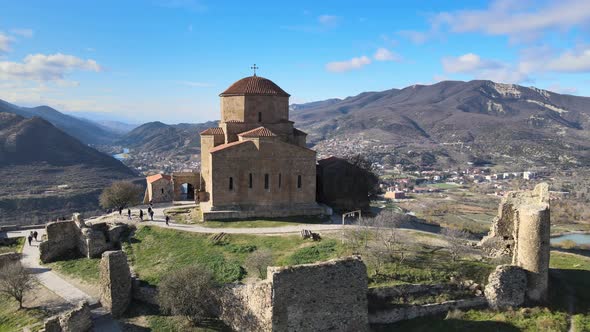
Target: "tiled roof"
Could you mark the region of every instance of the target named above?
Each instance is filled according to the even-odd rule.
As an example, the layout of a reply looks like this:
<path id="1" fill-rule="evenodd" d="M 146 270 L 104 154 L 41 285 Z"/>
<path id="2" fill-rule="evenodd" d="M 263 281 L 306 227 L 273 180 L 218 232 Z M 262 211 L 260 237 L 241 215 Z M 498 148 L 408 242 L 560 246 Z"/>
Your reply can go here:
<path id="1" fill-rule="evenodd" d="M 238 136 L 245 137 L 269 137 L 276 136 L 273 132 L 268 129 L 264 127 L 259 127 L 254 129 L 238 134 Z"/>
<path id="2" fill-rule="evenodd" d="M 222 128 L 218 127 L 213 127 L 215 128 L 209 128 L 205 130 L 200 133 L 202 135 L 224 135 L 224 132 Z"/>
<path id="3" fill-rule="evenodd" d="M 222 144 L 215 147 L 208 151 L 211 153 L 213 153 L 231 147 L 245 143 L 253 143 L 250 141 L 236 141 L 234 142 L 229 143 L 225 144 Z"/>
<path id="4" fill-rule="evenodd" d="M 170 175 L 160 174 L 156 174 L 154 175 L 153 175 L 146 177 L 146 179 L 148 183 L 152 183 L 158 180 L 163 178 L 170 181 L 171 180 L 171 176 Z"/>
<path id="5" fill-rule="evenodd" d="M 284 96 L 289 97 L 290 95 L 273 82 L 271 80 L 258 76 L 250 76 L 237 81 L 238 82 L 233 83 L 230 87 L 220 94 L 220 96 L 247 95 L 259 95 L 280 96 Z"/>

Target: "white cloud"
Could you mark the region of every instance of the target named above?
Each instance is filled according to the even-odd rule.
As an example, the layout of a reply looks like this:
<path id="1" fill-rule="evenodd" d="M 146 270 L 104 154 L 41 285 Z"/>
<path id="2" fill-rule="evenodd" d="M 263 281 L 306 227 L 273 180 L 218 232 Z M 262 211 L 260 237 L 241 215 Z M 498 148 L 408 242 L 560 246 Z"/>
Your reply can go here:
<path id="1" fill-rule="evenodd" d="M 13 34 L 22 37 L 26 38 L 30 38 L 33 37 L 34 33 L 35 32 L 31 29 L 12 29 L 11 32 Z"/>
<path id="2" fill-rule="evenodd" d="M 491 35 L 508 35 L 514 40 L 523 40 L 540 37 L 546 31 L 553 29 L 567 30 L 580 25 L 587 25 L 590 21 L 590 1 L 584 0 L 571 0 L 551 1 L 543 6 L 533 1 L 531 2 L 516 0 L 496 0 L 487 8 L 483 10 L 467 10 L 438 13 L 431 21 L 434 30 L 442 26 L 448 26 L 452 32 L 464 33 L 469 32 L 481 32 Z"/>
<path id="3" fill-rule="evenodd" d="M 469 53 L 456 57 L 446 57 L 442 59 L 443 68 L 446 73 L 454 73 L 469 74 L 478 79 L 483 79 L 506 83 L 521 83 L 529 80 L 528 72 L 523 71 L 508 64 L 493 60 L 485 59 L 474 53 Z"/>
<path id="4" fill-rule="evenodd" d="M 374 59 L 378 61 L 400 61 L 401 57 L 397 54 L 396 54 L 385 48 L 378 48 L 375 54 L 374 55 Z"/>
<path id="5" fill-rule="evenodd" d="M 479 70 L 484 70 L 498 68 L 502 66 L 494 61 L 482 59 L 481 57 L 473 53 L 469 53 L 456 57 L 446 57 L 442 59 L 443 68 L 445 72 L 452 73 L 466 73 L 473 72 Z"/>
<path id="6" fill-rule="evenodd" d="M 318 17 L 318 21 L 320 24 L 321 25 L 325 27 L 332 28 L 337 26 L 339 22 L 339 17 L 332 15 L 322 15 Z"/>
<path id="7" fill-rule="evenodd" d="M 22 62 L 0 61 L 0 79 L 9 80 L 26 80 L 49 81 L 54 81 L 63 80 L 66 75 L 75 70 L 90 71 L 98 72 L 102 70 L 101 66 L 94 60 L 84 60 L 74 56 L 59 53 L 51 55 L 45 55 L 41 54 L 29 55 L 24 58 Z"/>
<path id="8" fill-rule="evenodd" d="M 12 51 L 10 46 L 13 40 L 11 37 L 1 32 L 0 33 L 0 53 L 4 53 Z"/>
<path id="9" fill-rule="evenodd" d="M 356 57 L 346 61 L 331 62 L 326 65 L 326 70 L 333 72 L 343 72 L 356 69 L 359 69 L 366 65 L 370 64 L 371 60 L 366 56 L 362 56 L 360 57 Z"/>
<path id="10" fill-rule="evenodd" d="M 567 51 L 545 64 L 546 70 L 550 71 L 561 72 L 586 72 L 590 71 L 590 48 L 587 48 L 577 52 L 571 51 Z"/>

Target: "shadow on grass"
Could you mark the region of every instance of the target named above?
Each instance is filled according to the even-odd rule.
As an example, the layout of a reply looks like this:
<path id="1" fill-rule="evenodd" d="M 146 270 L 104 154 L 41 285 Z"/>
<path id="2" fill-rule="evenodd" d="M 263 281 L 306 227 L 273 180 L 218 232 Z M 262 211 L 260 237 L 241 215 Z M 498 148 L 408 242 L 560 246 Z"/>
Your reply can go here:
<path id="1" fill-rule="evenodd" d="M 386 325 L 371 325 L 371 331 L 376 332 L 399 331 L 409 331 L 420 332 L 435 331 L 439 332 L 448 331 L 457 331 L 498 332 L 496 331 L 514 332 L 521 331 L 518 328 L 508 323 L 492 321 L 474 321 L 455 319 L 451 319 L 443 320 L 443 317 L 427 317 L 423 318 L 419 318 Z"/>
<path id="2" fill-rule="evenodd" d="M 558 269 L 550 268 L 549 293 L 549 307 L 552 309 L 567 312 L 572 304 L 573 314 L 586 314 L 590 309 L 590 278 L 590 271 L 586 270 L 566 269 Z M 573 304 L 568 301 L 573 300 Z"/>

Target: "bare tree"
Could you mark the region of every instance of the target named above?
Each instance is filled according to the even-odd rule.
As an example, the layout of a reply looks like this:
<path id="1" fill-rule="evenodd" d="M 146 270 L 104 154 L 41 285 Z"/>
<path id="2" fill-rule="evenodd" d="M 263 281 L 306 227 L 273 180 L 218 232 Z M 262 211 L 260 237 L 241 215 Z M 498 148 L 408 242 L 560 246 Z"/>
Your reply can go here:
<path id="1" fill-rule="evenodd" d="M 271 251 L 266 249 L 258 249 L 248 256 L 245 261 L 245 265 L 248 269 L 257 271 L 258 277 L 262 279 L 265 278 L 266 274 L 267 267 L 272 264 L 273 259 Z"/>
<path id="2" fill-rule="evenodd" d="M 386 260 L 391 261 L 395 259 L 396 254 L 399 254 L 401 264 L 405 257 L 405 248 L 399 238 L 398 229 L 402 221 L 403 216 L 393 211 L 384 211 L 370 220 L 370 223 L 373 228 L 374 239 L 383 246 L 384 250 L 381 250 L 381 253 L 387 255 Z"/>
<path id="3" fill-rule="evenodd" d="M 99 202 L 102 207 L 106 209 L 122 209 L 139 203 L 143 190 L 141 186 L 125 181 L 118 181 L 111 184 L 109 187 L 105 188 L 99 198 Z"/>
<path id="4" fill-rule="evenodd" d="M 0 270 L 0 292 L 5 294 L 15 299 L 19 304 L 19 309 L 23 309 L 23 301 L 25 293 L 33 288 L 33 278 L 29 270 L 23 267 L 20 262 L 15 262 L 4 265 Z"/>
<path id="5" fill-rule="evenodd" d="M 449 244 L 448 249 L 451 255 L 453 261 L 455 261 L 465 252 L 467 248 L 466 243 L 469 237 L 469 233 L 467 231 L 453 228 L 443 228 L 441 232 L 442 235 L 446 236 Z"/>
<path id="6" fill-rule="evenodd" d="M 212 274 L 208 269 L 200 266 L 190 266 L 172 272 L 163 279 L 159 286 L 158 301 L 162 310 L 166 313 L 170 313 L 174 315 L 182 315 L 188 318 L 191 323 L 196 324 L 208 318 L 214 317 L 217 310 L 217 298 L 215 295 L 215 285 Z"/>

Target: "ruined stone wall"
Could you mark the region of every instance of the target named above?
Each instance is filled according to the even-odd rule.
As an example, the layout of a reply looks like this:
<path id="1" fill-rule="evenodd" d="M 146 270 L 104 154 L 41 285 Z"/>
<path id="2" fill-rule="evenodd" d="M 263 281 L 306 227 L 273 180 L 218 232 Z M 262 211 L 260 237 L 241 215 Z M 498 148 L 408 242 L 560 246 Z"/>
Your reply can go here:
<path id="1" fill-rule="evenodd" d="M 441 303 L 437 303 L 421 305 L 416 305 L 389 309 L 376 312 L 369 314 L 369 322 L 372 324 L 387 324 L 394 323 L 399 321 L 412 319 L 420 317 L 436 315 L 447 313 L 448 311 L 456 309 L 464 310 L 482 307 L 486 306 L 486 301 L 484 297 L 475 297 L 470 299 L 446 301 Z"/>
<path id="2" fill-rule="evenodd" d="M 235 286 L 226 289 L 222 302 L 221 319 L 237 331 L 368 331 L 367 286 L 366 266 L 359 258 L 351 257 L 326 262 L 285 267 L 269 267 L 266 280 L 254 284 Z"/>
<path id="3" fill-rule="evenodd" d="M 527 274 L 527 284 L 526 299 L 530 301 L 543 301 L 547 298 L 550 251 L 550 216 L 549 189 L 547 183 L 540 183 L 531 191 L 509 192 L 500 204 L 498 215 L 494 220 L 490 233 L 480 242 L 480 246 L 492 256 L 508 256 L 512 258 L 512 264 L 523 268 Z"/>
<path id="4" fill-rule="evenodd" d="M 69 221 L 50 222 L 46 226 L 47 239 L 39 244 L 41 262 L 46 263 L 55 261 L 65 257 L 81 255 L 88 258 L 97 258 L 105 251 L 119 248 L 121 239 L 130 231 L 129 226 L 125 224 L 115 224 L 99 223 L 91 225 L 86 225 L 79 215 L 74 214 L 74 219 Z"/>
<path id="5" fill-rule="evenodd" d="M 78 229 L 73 221 L 60 221 L 56 222 L 51 222 L 46 225 L 46 232 L 47 240 L 39 244 L 40 258 L 43 263 L 53 262 L 59 258 L 67 255 L 78 248 Z"/>
<path id="6" fill-rule="evenodd" d="M 51 317 L 45 320 L 44 326 L 45 332 L 84 332 L 89 331 L 92 327 L 91 311 L 88 303 L 84 301 L 79 303 L 75 308 L 60 315 Z"/>
<path id="7" fill-rule="evenodd" d="M 232 285 L 225 288 L 222 292 L 220 299 L 221 308 L 220 318 L 236 331 L 276 331 L 272 329 L 272 301 L 273 297 L 272 282 L 265 281 L 243 285 Z"/>
<path id="8" fill-rule="evenodd" d="M 162 178 L 147 184 L 148 196 L 148 202 L 151 200 L 153 203 L 170 202 L 173 200 L 174 196 L 172 182 L 164 178 Z"/>
<path id="9" fill-rule="evenodd" d="M 102 258 L 100 264 L 100 302 L 108 311 L 109 309 L 114 317 L 120 317 L 126 311 L 131 299 L 132 291 L 132 281 L 130 271 L 127 260 L 127 257 L 123 251 L 107 251 L 102 254 Z"/>
<path id="10" fill-rule="evenodd" d="M 181 200 L 182 196 L 181 188 L 182 184 L 189 183 L 193 188 L 192 196 L 195 200 L 197 196 L 197 192 L 200 187 L 200 174 L 197 172 L 176 172 L 172 174 L 172 183 L 174 191 L 174 200 Z"/>

